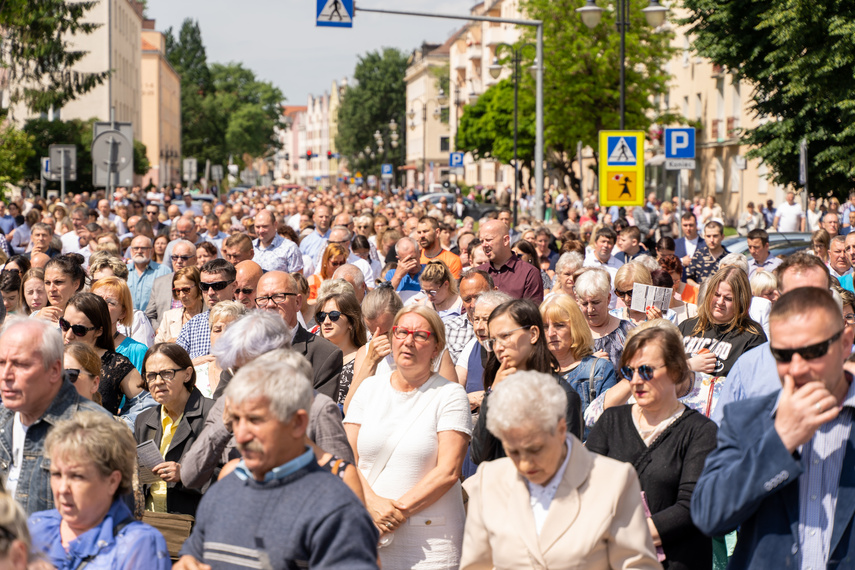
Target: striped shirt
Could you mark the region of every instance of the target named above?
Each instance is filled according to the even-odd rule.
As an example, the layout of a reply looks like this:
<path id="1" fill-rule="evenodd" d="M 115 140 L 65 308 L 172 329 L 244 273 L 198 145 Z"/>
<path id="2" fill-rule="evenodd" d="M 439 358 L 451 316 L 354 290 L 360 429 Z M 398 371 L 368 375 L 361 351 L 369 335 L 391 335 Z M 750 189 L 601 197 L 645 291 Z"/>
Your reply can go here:
<path id="1" fill-rule="evenodd" d="M 801 546 L 801 570 L 819 570 L 825 568 L 830 556 L 830 546 L 844 456 L 850 435 L 855 404 L 855 385 L 851 384 L 852 377 L 846 372 L 850 384 L 840 414 L 833 420 L 822 425 L 816 432 L 811 440 L 801 448 L 801 460 L 804 472 L 799 479 L 799 535 Z"/>

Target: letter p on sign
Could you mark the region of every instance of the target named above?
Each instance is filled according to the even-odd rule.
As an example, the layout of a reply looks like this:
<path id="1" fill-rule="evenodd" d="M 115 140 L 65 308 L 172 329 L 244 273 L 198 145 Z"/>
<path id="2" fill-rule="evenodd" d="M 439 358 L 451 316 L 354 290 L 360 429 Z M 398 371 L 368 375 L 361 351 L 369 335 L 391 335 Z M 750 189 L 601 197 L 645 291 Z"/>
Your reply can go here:
<path id="1" fill-rule="evenodd" d="M 665 130 L 665 158 L 691 159 L 695 158 L 695 128 L 669 128 Z"/>

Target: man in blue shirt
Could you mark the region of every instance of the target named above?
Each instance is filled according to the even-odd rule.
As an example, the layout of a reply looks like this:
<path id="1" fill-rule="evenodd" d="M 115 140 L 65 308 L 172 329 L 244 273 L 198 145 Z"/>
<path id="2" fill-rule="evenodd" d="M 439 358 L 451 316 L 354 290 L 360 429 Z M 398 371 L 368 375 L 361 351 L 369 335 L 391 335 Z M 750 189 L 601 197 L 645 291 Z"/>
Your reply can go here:
<path id="1" fill-rule="evenodd" d="M 300 249 L 303 254 L 314 260 L 325 247 L 330 234 L 331 216 L 329 208 L 323 205 L 316 206 L 312 219 L 315 225 L 315 230 L 305 237 L 300 244 Z"/>
<path id="2" fill-rule="evenodd" d="M 387 272 L 385 279 L 390 282 L 398 293 L 404 303 L 422 290 L 419 279 L 424 266 L 420 262 L 421 250 L 417 242 L 411 238 L 405 236 L 396 243 L 395 250 L 398 257 L 397 268 Z"/>
<path id="3" fill-rule="evenodd" d="M 130 250 L 133 262 L 128 264 L 129 273 L 127 282 L 133 299 L 134 310 L 145 311 L 148 305 L 154 281 L 158 277 L 170 273 L 169 269 L 151 260 L 152 246 L 152 241 L 149 237 L 141 235 L 134 238 L 131 243 Z"/>
<path id="4" fill-rule="evenodd" d="M 5 202 L 0 201 L 0 230 L 4 236 L 8 235 L 17 225 L 15 221 L 14 217 L 7 213 L 6 208 Z"/>

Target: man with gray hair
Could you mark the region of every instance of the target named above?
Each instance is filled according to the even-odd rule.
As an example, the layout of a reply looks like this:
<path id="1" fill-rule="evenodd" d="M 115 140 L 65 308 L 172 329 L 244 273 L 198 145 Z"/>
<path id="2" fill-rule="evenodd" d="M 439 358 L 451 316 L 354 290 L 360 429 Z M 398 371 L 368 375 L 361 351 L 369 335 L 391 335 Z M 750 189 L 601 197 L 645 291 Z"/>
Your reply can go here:
<path id="1" fill-rule="evenodd" d="M 348 253 L 347 263 L 356 266 L 363 274 L 364 283 L 369 285 L 374 283 L 374 273 L 369 262 L 355 255 L 351 250 L 351 241 L 353 237 L 351 230 L 344 226 L 337 225 L 333 227 L 326 244 L 337 244 L 344 248 Z M 323 249 L 317 256 L 315 260 L 315 266 L 320 268 L 323 254 Z"/>
<path id="2" fill-rule="evenodd" d="M 291 334 L 286 323 L 274 313 L 266 311 L 252 311 L 228 327 L 212 348 L 212 353 L 223 370 L 214 397 L 216 401 L 208 415 L 202 432 L 183 459 L 180 474 L 183 484 L 189 488 L 201 488 L 209 481 L 218 465 L 225 463 L 233 446 L 231 429 L 223 423 L 225 400 L 222 396 L 232 380 L 233 371 L 237 370 L 264 355 L 290 347 Z M 309 415 L 308 437 L 322 449 L 353 463 L 353 453 L 346 439 L 340 410 L 330 397 L 316 391 Z M 305 361 L 308 372 L 312 373 L 311 364 L 300 355 Z"/>
<path id="3" fill-rule="evenodd" d="M 845 244 L 846 236 L 835 236 L 831 240 L 828 254 L 829 260 L 827 265 L 832 276 L 839 279 L 852 273 L 852 267 L 846 252 L 846 248 Z"/>
<path id="4" fill-rule="evenodd" d="M 63 342 L 60 332 L 52 323 L 39 319 L 10 317 L 0 331 L 0 394 L 3 406 L 0 410 L 0 467 L 6 473 L 5 488 L 22 506 L 28 514 L 54 508 L 53 496 L 50 490 L 50 473 L 43 452 L 44 442 L 49 432 L 58 421 L 69 418 L 81 411 L 107 412 L 103 408 L 80 396 L 74 386 L 63 374 Z"/>
<path id="5" fill-rule="evenodd" d="M 168 309 L 181 307 L 180 302 L 175 299 L 172 292 L 172 280 L 175 273 L 171 272 L 154 279 L 152 286 L 149 301 L 144 312 L 151 322 L 153 328 L 157 329 L 164 314 Z M 172 263 L 175 271 L 188 267 L 197 266 L 196 247 L 191 241 L 181 239 L 174 242 Z"/>
<path id="6" fill-rule="evenodd" d="M 364 276 L 361 270 L 354 265 L 347 263 L 335 269 L 337 270 L 333 273 L 332 279 L 341 279 L 350 283 L 353 287 L 357 299 L 361 305 L 367 291 L 367 287 L 364 280 Z"/>
<path id="7" fill-rule="evenodd" d="M 353 493 L 318 465 L 313 451 L 305 443 L 312 397 L 311 381 L 298 368 L 281 361 L 257 361 L 242 367 L 226 390 L 229 418 L 242 459 L 235 470 L 208 491 L 200 503 L 193 532 L 181 549 L 181 558 L 174 568 L 181 570 L 205 568 L 200 564 L 227 563 L 231 567 L 285 569 L 293 567 L 367 569 L 376 569 L 379 533 L 367 511 Z"/>
<path id="8" fill-rule="evenodd" d="M 129 274 L 127 282 L 132 296 L 134 310 L 145 311 L 150 301 L 153 285 L 156 278 L 170 273 L 168 268 L 151 260 L 152 250 L 152 241 L 148 236 L 141 235 L 133 238 L 129 249 L 132 257 L 132 262 L 128 264 Z"/>
<path id="9" fill-rule="evenodd" d="M 396 269 L 387 271 L 385 280 L 390 282 L 404 303 L 421 291 L 420 276 L 424 266 L 420 263 L 421 253 L 421 248 L 413 238 L 403 237 L 395 244 L 395 250 L 398 260 Z"/>

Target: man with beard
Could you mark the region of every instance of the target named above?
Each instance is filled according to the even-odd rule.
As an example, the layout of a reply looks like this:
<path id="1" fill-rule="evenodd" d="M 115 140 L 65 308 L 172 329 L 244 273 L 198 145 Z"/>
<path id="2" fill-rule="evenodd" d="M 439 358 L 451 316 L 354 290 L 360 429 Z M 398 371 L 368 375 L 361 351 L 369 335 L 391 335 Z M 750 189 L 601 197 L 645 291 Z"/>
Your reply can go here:
<path id="1" fill-rule="evenodd" d="M 128 286 L 132 294 L 134 310 L 145 311 L 149 302 L 154 281 L 158 277 L 170 273 L 169 269 L 151 260 L 152 248 L 152 241 L 149 237 L 141 235 L 134 238 L 129 249 L 132 257 L 132 263 L 128 264 L 129 273 L 128 278 Z"/>
<path id="2" fill-rule="evenodd" d="M 416 231 L 419 245 L 422 248 L 420 262 L 423 266 L 431 261 L 438 260 L 444 261 L 449 268 L 455 279 L 459 279 L 462 269 L 462 265 L 460 257 L 442 248 L 439 237 L 440 233 L 439 221 L 429 216 L 424 216 L 419 219 Z"/>

